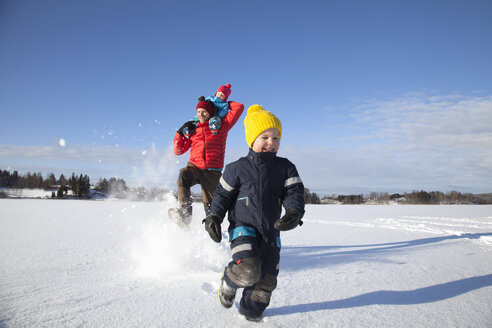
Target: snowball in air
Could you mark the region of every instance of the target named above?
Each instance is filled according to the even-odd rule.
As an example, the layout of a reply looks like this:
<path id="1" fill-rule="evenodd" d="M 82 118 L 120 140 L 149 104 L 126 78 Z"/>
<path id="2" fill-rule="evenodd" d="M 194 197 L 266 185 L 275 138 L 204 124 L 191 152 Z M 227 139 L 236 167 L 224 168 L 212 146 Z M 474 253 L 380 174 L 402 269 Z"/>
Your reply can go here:
<path id="1" fill-rule="evenodd" d="M 61 138 L 60 138 L 58 142 L 59 146 L 64 147 L 66 146 L 66 142 L 65 139 Z"/>

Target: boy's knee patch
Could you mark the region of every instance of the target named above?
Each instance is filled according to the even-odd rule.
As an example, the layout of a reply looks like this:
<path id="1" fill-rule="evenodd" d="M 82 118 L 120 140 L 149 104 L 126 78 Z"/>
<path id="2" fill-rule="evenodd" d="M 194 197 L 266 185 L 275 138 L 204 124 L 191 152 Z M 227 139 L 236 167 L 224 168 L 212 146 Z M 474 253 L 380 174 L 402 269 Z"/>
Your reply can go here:
<path id="1" fill-rule="evenodd" d="M 264 279 L 263 279 L 257 283 L 251 295 L 251 300 L 256 302 L 269 304 L 271 295 L 277 284 L 277 278 L 270 274 L 266 274 Z"/>
<path id="2" fill-rule="evenodd" d="M 233 283 L 241 287 L 247 287 L 252 285 L 258 282 L 261 278 L 261 264 L 260 259 L 256 257 L 242 259 L 241 262 L 232 266 L 232 267 L 227 269 L 227 274 Z"/>

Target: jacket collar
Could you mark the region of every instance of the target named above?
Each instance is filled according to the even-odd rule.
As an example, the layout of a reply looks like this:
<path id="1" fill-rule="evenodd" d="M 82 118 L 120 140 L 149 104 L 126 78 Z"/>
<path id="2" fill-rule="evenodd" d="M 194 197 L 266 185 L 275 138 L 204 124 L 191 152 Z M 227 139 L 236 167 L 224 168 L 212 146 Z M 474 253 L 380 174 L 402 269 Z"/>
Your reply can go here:
<path id="1" fill-rule="evenodd" d="M 254 151 L 250 148 L 249 151 L 248 156 L 247 156 L 250 161 L 255 164 L 260 164 L 272 161 L 276 156 L 276 152 L 266 152 L 258 153 Z"/>

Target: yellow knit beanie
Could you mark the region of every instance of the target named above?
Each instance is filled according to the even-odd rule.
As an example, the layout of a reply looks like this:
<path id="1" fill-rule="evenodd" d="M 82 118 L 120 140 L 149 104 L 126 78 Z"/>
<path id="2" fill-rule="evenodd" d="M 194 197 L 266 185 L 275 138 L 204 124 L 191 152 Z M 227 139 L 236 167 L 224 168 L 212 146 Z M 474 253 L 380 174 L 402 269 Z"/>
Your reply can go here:
<path id="1" fill-rule="evenodd" d="M 244 121 L 246 142 L 250 148 L 257 137 L 266 130 L 272 128 L 276 128 L 279 132 L 280 135 L 279 140 L 280 140 L 282 133 L 282 128 L 280 120 L 272 113 L 266 110 L 260 105 L 255 104 L 249 107 Z"/>

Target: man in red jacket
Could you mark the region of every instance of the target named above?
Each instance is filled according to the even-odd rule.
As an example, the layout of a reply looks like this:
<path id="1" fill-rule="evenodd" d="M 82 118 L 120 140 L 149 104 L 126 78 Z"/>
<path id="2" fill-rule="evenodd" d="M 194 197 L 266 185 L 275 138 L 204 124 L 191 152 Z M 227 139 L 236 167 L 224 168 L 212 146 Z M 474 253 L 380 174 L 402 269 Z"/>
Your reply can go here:
<path id="1" fill-rule="evenodd" d="M 221 172 L 224 165 L 224 161 L 226 142 L 229 130 L 236 124 L 244 109 L 244 105 L 240 103 L 232 101 L 228 102 L 230 110 L 222 120 L 219 130 L 215 135 L 210 131 L 208 120 L 215 114 L 216 110 L 211 101 L 201 100 L 196 107 L 198 121 L 191 120 L 183 125 L 175 134 L 173 145 L 175 155 L 181 155 L 187 152 L 191 148 L 190 155 L 190 159 L 186 166 L 180 170 L 177 182 L 179 207 L 177 209 L 171 208 L 169 211 L 170 218 L 176 221 L 182 227 L 186 227 L 191 223 L 192 211 L 191 187 L 200 183 L 202 190 L 202 197 L 206 214 L 210 207 L 215 189 L 221 176 Z M 230 94 L 230 90 L 226 97 Z"/>

